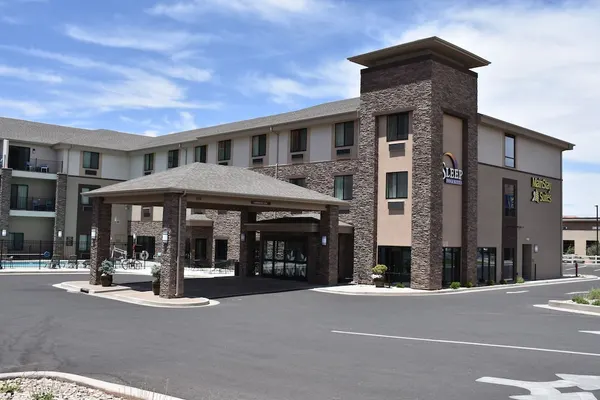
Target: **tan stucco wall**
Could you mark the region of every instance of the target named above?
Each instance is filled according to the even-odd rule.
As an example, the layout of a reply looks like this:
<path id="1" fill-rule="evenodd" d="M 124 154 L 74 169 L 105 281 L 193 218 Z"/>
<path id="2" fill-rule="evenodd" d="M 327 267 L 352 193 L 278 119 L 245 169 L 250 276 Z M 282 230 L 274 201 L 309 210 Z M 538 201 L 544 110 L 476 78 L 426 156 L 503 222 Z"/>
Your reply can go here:
<path id="1" fill-rule="evenodd" d="M 411 207 L 412 189 L 412 143 L 413 137 L 411 132 L 406 141 L 392 142 L 390 143 L 405 143 L 405 152 L 403 156 L 390 154 L 386 133 L 387 129 L 386 116 L 379 116 L 378 121 L 378 191 L 377 214 L 377 241 L 379 246 L 385 245 L 394 246 L 411 246 L 411 216 L 412 212 Z M 399 172 L 402 171 L 408 171 L 408 198 L 404 200 L 404 210 L 403 214 L 388 210 L 388 201 L 386 198 L 386 172 Z M 389 200 L 392 201 L 402 201 L 400 200 Z"/>
<path id="2" fill-rule="evenodd" d="M 11 184 L 22 185 L 28 185 L 28 197 L 31 198 L 33 197 L 49 199 L 54 199 L 56 195 L 56 181 L 54 180 L 32 179 L 12 177 Z"/>
<path id="3" fill-rule="evenodd" d="M 8 232 L 15 233 L 23 233 L 25 241 L 53 241 L 54 218 L 24 217 L 9 217 L 9 225 Z"/>
<path id="4" fill-rule="evenodd" d="M 533 255 L 533 263 L 536 264 L 537 279 L 543 279 L 561 276 L 562 236 L 562 184 L 561 180 L 545 178 L 552 183 L 552 203 L 535 203 L 531 201 L 532 195 L 531 178 L 540 176 L 503 168 L 499 168 L 480 164 L 478 175 L 479 179 L 478 188 L 479 199 L 478 206 L 478 247 L 496 247 L 498 260 L 497 267 L 497 279 L 500 279 L 500 274 L 502 262 L 502 215 L 503 210 L 502 187 L 502 177 L 517 180 L 518 191 L 517 196 L 518 230 L 518 239 L 516 261 L 518 274 L 522 276 L 522 244 L 538 244 L 539 252 Z"/>
<path id="5" fill-rule="evenodd" d="M 443 215 L 442 219 L 443 227 L 443 247 L 462 247 L 462 187 L 458 185 L 444 184 L 443 189 Z M 462 169 L 463 161 L 462 155 L 463 139 L 463 122 L 461 119 L 445 114 L 443 118 L 443 151 L 452 153 L 457 160 L 459 169 Z M 448 167 L 452 166 L 449 158 L 445 156 L 444 161 Z M 440 170 L 440 178 L 442 173 Z"/>
<path id="6" fill-rule="evenodd" d="M 586 241 L 596 241 L 596 230 L 574 230 L 568 229 L 563 231 L 563 241 L 567 240 L 571 240 L 575 241 L 574 248 L 575 254 L 580 255 L 586 255 Z"/>

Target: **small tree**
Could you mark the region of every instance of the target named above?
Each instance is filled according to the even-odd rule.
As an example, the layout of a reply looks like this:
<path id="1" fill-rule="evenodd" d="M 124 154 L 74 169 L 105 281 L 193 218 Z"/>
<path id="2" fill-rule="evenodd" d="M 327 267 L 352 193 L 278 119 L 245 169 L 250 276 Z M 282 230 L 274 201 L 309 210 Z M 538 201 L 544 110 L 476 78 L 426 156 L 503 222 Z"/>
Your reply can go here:
<path id="1" fill-rule="evenodd" d="M 598 243 L 594 243 L 587 247 L 586 251 L 586 255 L 589 256 L 600 256 L 600 247 Z"/>
<path id="2" fill-rule="evenodd" d="M 574 247 L 573 245 L 569 245 L 565 252 L 565 254 L 570 255 L 574 254 L 575 253 L 574 251 Z"/>

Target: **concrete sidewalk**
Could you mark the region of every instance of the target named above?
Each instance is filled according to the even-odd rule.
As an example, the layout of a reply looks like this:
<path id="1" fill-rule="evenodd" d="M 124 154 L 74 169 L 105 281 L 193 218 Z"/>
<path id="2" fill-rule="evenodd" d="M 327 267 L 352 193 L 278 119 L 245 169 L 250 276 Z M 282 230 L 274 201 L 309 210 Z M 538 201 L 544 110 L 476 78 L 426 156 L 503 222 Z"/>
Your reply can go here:
<path id="1" fill-rule="evenodd" d="M 548 280 L 531 281 L 520 284 L 499 284 L 492 286 L 484 286 L 469 288 L 430 290 L 422 290 L 407 288 L 398 288 L 394 287 L 388 288 L 378 288 L 373 285 L 364 285 L 354 284 L 310 289 L 318 292 L 343 295 L 376 296 L 421 296 L 459 294 L 463 294 L 486 291 L 499 290 L 507 290 L 537 286 L 552 285 L 573 282 L 581 282 L 595 280 L 599 280 L 600 277 L 594 276 L 585 276 L 581 275 L 578 277 L 566 277 Z"/>
<path id="2" fill-rule="evenodd" d="M 53 286 L 57 288 L 65 290 L 72 293 L 84 293 L 93 296 L 151 307 L 174 308 L 185 308 L 206 306 L 220 304 L 203 297 L 185 297 L 168 299 L 157 296 L 150 291 L 138 291 L 126 286 L 115 285 L 108 287 L 104 287 L 97 285 L 91 285 L 85 281 L 68 281 Z"/>
<path id="3" fill-rule="evenodd" d="M 9 275 L 14 274 L 19 275 L 52 274 L 89 274 L 89 269 L 85 268 L 73 269 L 75 268 L 58 268 L 54 269 L 46 268 L 20 268 L 10 268 L 0 269 L 0 275 Z M 185 269 L 184 277 L 189 278 L 212 278 L 234 276 L 233 272 L 223 273 L 212 272 L 208 269 Z M 151 269 L 148 267 L 143 269 L 116 269 L 115 274 L 139 275 L 146 276 L 151 276 Z"/>

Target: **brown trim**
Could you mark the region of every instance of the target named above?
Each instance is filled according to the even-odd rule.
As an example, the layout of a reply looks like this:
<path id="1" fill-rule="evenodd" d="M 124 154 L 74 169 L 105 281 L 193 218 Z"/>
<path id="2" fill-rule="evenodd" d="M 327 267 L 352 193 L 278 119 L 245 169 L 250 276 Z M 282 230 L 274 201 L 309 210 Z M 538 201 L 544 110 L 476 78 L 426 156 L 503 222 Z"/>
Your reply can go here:
<path id="1" fill-rule="evenodd" d="M 68 175 L 66 176 L 76 178 L 91 179 L 95 179 L 108 181 L 119 182 L 124 182 L 128 180 L 125 180 L 116 179 L 108 178 L 104 178 L 96 176 L 78 175 Z"/>
<path id="2" fill-rule="evenodd" d="M 376 117 L 383 116 L 384 116 L 401 113 L 405 113 L 408 112 L 412 117 L 412 112 L 414 112 L 415 108 L 416 107 L 402 107 L 398 108 L 395 108 L 383 111 L 372 112 L 372 116 Z"/>
<path id="3" fill-rule="evenodd" d="M 421 62 L 426 61 L 433 61 L 453 68 L 459 71 L 467 74 L 474 77 L 478 77 L 477 73 L 469 69 L 462 67 L 459 65 L 436 54 L 423 54 L 389 63 L 386 63 L 381 65 L 365 68 L 361 70 L 361 76 L 367 74 L 372 71 L 377 71 L 400 66 Z"/>
<path id="4" fill-rule="evenodd" d="M 535 175 L 535 176 L 558 181 L 562 182 L 564 180 L 561 178 L 557 178 L 549 176 L 543 175 L 533 172 L 524 171 L 515 169 L 516 168 L 505 167 L 491 164 L 480 162 L 477 163 L 480 165 L 496 168 L 505 170 L 524 174 L 529 175 Z"/>

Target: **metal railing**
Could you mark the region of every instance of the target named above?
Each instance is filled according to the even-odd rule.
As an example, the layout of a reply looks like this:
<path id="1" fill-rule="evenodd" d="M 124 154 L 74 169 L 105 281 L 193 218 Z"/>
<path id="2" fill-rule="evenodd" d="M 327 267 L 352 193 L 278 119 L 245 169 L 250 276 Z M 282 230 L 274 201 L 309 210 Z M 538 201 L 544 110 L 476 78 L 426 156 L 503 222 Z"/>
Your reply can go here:
<path id="1" fill-rule="evenodd" d="M 55 198 L 29 197 L 20 197 L 11 197 L 10 208 L 12 210 L 42 211 L 55 211 Z"/>
<path id="2" fill-rule="evenodd" d="M 16 163 L 9 163 L 8 167 L 17 170 L 34 172 L 49 173 L 62 173 L 63 163 L 64 162 L 55 160 L 47 160 L 39 159 L 35 158 L 23 163 L 24 162 Z"/>

